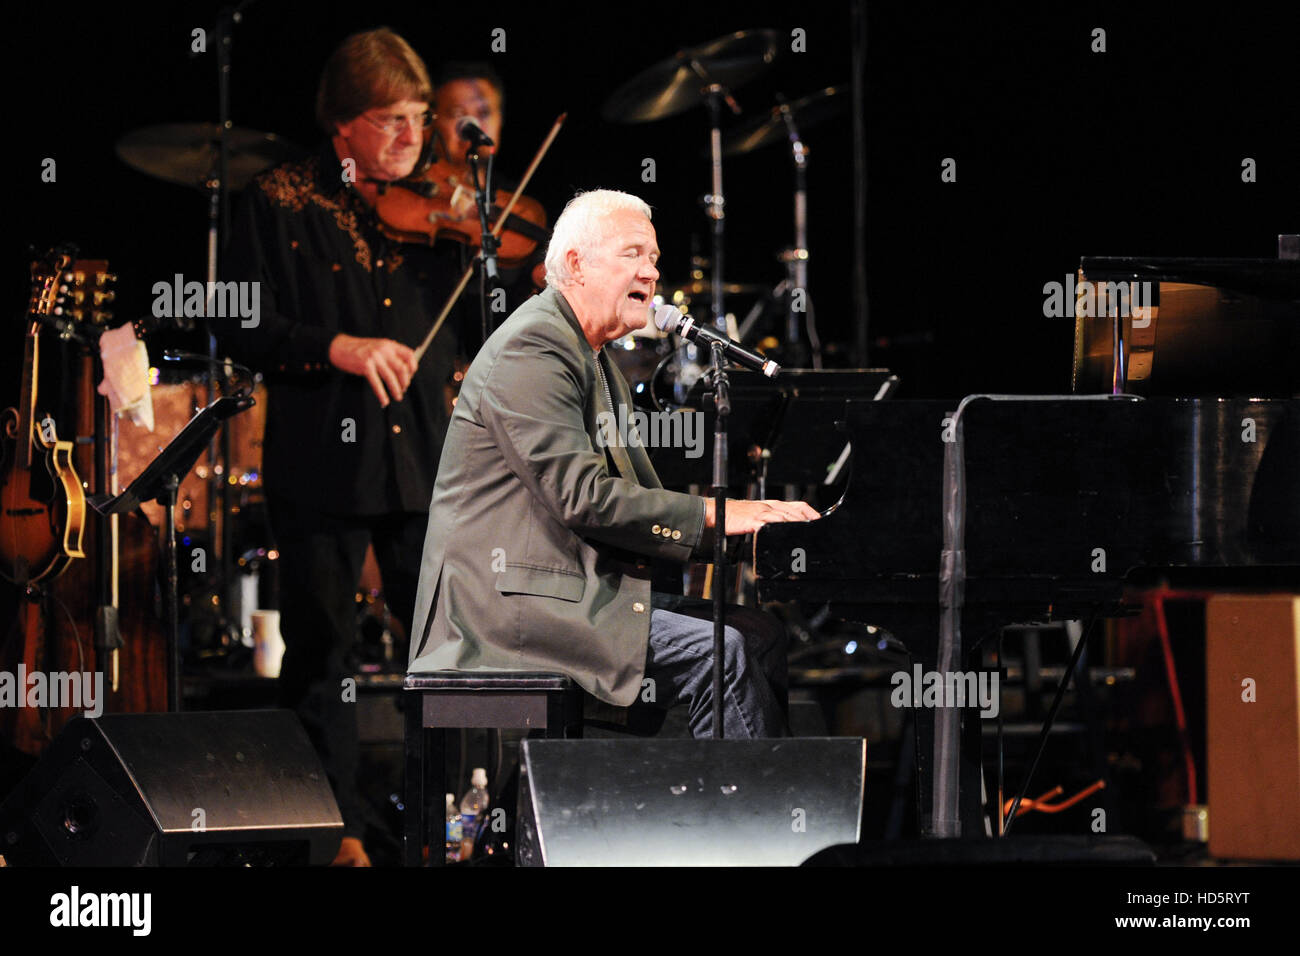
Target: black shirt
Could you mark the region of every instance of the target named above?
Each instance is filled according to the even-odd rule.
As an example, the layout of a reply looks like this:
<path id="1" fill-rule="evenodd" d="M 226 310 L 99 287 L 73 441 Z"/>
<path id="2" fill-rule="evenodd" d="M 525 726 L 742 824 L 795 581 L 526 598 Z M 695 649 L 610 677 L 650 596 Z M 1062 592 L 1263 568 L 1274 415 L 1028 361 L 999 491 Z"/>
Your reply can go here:
<path id="1" fill-rule="evenodd" d="M 329 343 L 336 334 L 389 338 L 416 349 L 460 276 L 455 251 L 392 243 L 380 234 L 373 209 L 343 178 L 343 166 L 328 141 L 314 156 L 267 171 L 253 181 L 238 207 L 224 261 L 223 280 L 260 282 L 258 325 L 246 329 L 239 317 L 215 320 L 223 347 L 232 357 L 265 374 L 269 392 L 263 460 L 266 491 L 333 514 L 352 515 L 427 511 L 448 419 L 445 390 L 459 346 L 453 317 L 446 322 L 424 357 L 402 401 L 382 409 L 367 379 L 336 370 L 328 360 Z"/>

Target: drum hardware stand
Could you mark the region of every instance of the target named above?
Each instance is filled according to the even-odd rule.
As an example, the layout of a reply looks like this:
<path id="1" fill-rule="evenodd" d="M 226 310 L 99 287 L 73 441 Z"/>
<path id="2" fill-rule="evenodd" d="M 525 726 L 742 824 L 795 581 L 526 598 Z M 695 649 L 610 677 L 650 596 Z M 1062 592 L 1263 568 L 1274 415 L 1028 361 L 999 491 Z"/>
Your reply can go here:
<path id="1" fill-rule="evenodd" d="M 725 230 L 725 200 L 722 177 L 721 106 L 724 101 L 736 116 L 741 110 L 729 91 L 721 84 L 712 81 L 703 65 L 693 58 L 689 65 L 705 84 L 704 92 L 710 119 L 711 192 L 702 198 L 712 221 L 711 315 L 714 327 L 725 335 L 728 331 L 724 306 L 723 262 Z M 715 607 L 714 710 L 715 736 L 721 738 L 721 674 L 722 636 L 725 623 L 725 583 L 725 529 L 723 523 L 727 482 L 726 415 L 730 410 L 724 369 L 725 361 L 718 346 L 714 344 L 711 368 L 705 372 L 716 391 L 714 487 L 719 532 L 715 536 Z M 718 458 L 721 454 L 721 472 Z"/>
<path id="2" fill-rule="evenodd" d="M 722 84 L 712 81 L 703 65 L 693 58 L 689 65 L 706 85 L 704 90 L 710 118 L 710 152 L 712 176 L 711 193 L 703 197 L 709 218 L 713 220 L 712 238 L 711 311 L 714 327 L 726 333 L 726 323 L 724 307 L 723 261 L 725 228 L 725 201 L 722 176 L 722 149 L 720 123 L 721 107 L 724 101 L 734 115 L 739 115 L 741 110 L 729 91 Z"/>
<path id="3" fill-rule="evenodd" d="M 230 84 L 234 27 L 242 21 L 241 11 L 254 0 L 244 0 L 237 5 L 223 7 L 218 13 L 213 32 L 216 46 L 218 103 L 218 147 L 216 174 L 207 182 L 210 195 L 207 253 L 207 289 L 214 295 L 221 246 L 230 229 L 229 134 L 232 128 L 230 101 Z M 230 480 L 231 436 L 223 418 L 210 438 L 209 459 L 213 464 L 208 480 L 208 518 L 217 572 L 216 589 L 221 601 L 221 619 L 239 622 L 241 597 L 239 582 L 234 571 Z M 219 358 L 217 341 L 212 323 L 210 297 L 204 312 L 208 344 L 206 398 L 208 408 L 217 400 L 217 378 L 220 373 L 223 396 L 230 386 L 229 366 Z M 175 535 L 174 514 L 169 519 L 169 533 Z"/>
<path id="4" fill-rule="evenodd" d="M 786 342 L 791 354 L 786 364 L 800 367 L 807 359 L 808 350 L 801 345 L 796 297 L 802 290 L 804 311 L 807 319 L 813 366 L 816 370 L 822 368 L 820 350 L 813 326 L 808 283 L 807 197 L 807 167 L 809 150 L 802 141 L 787 101 L 778 93 L 779 111 L 788 131 L 795 177 L 794 204 L 794 247 L 782 251 L 778 258 L 786 265 L 788 280 Z"/>

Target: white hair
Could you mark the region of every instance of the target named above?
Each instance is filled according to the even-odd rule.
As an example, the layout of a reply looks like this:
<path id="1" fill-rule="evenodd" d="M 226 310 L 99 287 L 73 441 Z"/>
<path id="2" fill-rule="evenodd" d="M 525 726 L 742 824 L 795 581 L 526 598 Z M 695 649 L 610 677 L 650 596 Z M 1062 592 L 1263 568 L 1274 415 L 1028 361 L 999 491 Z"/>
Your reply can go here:
<path id="1" fill-rule="evenodd" d="M 614 190 L 599 189 L 580 193 L 570 200 L 558 218 L 553 228 L 545 259 L 547 285 L 560 288 L 572 285 L 573 278 L 565 262 L 565 257 L 569 250 L 576 250 L 582 258 L 589 256 L 604 236 L 603 222 L 612 214 L 624 210 L 635 211 L 651 219 L 651 208 L 643 200 L 631 194 Z"/>

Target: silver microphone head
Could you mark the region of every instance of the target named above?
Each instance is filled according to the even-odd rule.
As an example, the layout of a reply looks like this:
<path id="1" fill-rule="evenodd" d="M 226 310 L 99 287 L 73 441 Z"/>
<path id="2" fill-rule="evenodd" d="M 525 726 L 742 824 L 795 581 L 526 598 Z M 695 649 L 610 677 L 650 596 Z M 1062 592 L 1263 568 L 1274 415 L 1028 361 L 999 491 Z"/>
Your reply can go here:
<path id="1" fill-rule="evenodd" d="M 682 312 L 674 306 L 665 304 L 652 307 L 652 318 L 655 325 L 660 331 L 667 333 L 675 333 L 682 323 L 683 317 Z"/>

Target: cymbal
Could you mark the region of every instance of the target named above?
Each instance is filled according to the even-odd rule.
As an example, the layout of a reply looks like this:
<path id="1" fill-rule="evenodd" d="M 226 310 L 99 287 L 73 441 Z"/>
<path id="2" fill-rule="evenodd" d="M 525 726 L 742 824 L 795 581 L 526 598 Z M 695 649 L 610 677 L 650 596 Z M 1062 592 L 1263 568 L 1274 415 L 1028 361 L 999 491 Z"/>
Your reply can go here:
<path id="1" fill-rule="evenodd" d="M 672 57 L 658 63 L 632 78 L 608 96 L 601 114 L 608 121 L 628 123 L 655 121 L 677 114 L 705 101 L 704 88 L 711 82 L 730 88 L 738 86 L 764 71 L 776 58 L 778 50 L 775 30 L 759 29 L 735 32 L 703 45 L 679 51 Z"/>
<path id="2" fill-rule="evenodd" d="M 788 141 L 788 129 L 783 116 L 787 111 L 801 133 L 808 128 L 819 123 L 841 111 L 846 106 L 845 87 L 832 86 L 811 94 L 789 104 L 773 106 L 767 115 L 758 117 L 723 135 L 723 155 L 736 155 L 746 153 L 779 141 Z"/>
<path id="3" fill-rule="evenodd" d="M 116 141 L 115 150 L 121 160 L 136 170 L 164 181 L 205 190 L 217 174 L 219 142 L 219 126 L 213 123 L 185 123 L 150 126 L 129 132 Z M 228 185 L 231 190 L 241 189 L 256 175 L 268 167 L 302 155 L 300 148 L 275 134 L 235 127 L 227 132 L 229 146 Z"/>

